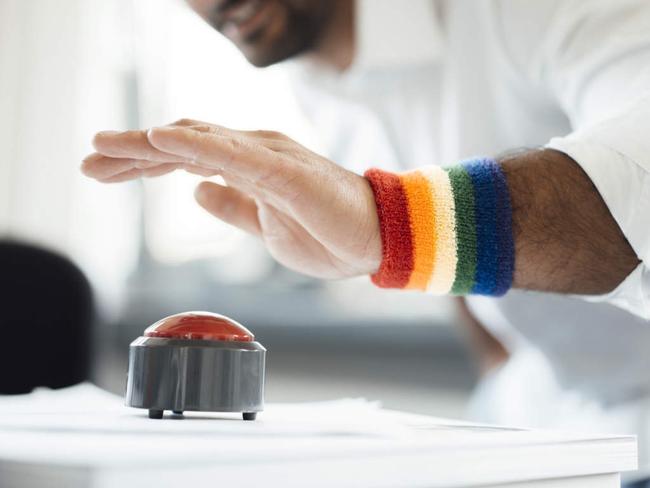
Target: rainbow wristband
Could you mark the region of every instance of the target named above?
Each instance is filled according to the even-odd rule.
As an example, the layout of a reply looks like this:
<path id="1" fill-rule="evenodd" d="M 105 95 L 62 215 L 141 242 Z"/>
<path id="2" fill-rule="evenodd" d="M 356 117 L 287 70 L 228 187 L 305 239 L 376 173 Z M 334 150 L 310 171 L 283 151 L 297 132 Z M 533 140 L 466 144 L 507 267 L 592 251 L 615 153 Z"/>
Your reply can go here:
<path id="1" fill-rule="evenodd" d="M 514 245 L 512 229 L 512 212 L 507 181 L 498 163 L 491 159 L 474 159 L 446 169 L 430 165 L 401 175 L 370 168 L 365 174 L 371 185 L 376 201 L 381 231 L 383 258 L 378 272 L 371 277 L 379 287 L 417 289 L 436 294 L 476 294 L 498 296 L 505 294 L 511 286 L 514 268 Z"/>

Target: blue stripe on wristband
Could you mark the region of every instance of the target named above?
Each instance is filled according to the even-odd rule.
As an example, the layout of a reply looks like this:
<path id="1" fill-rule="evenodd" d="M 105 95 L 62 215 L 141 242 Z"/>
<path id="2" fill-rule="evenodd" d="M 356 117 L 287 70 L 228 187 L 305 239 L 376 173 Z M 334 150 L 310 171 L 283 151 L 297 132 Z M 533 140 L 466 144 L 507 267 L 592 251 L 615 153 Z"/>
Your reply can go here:
<path id="1" fill-rule="evenodd" d="M 498 258 L 495 288 L 492 295 L 499 296 L 504 295 L 510 288 L 512 284 L 514 269 L 514 257 L 515 257 L 513 232 L 512 225 L 512 211 L 508 184 L 505 176 L 499 164 L 493 162 L 491 168 L 496 194 L 496 233 L 498 237 Z"/>
<path id="2" fill-rule="evenodd" d="M 496 226 L 497 218 L 497 193 L 495 188 L 492 167 L 496 162 L 490 159 L 474 159 L 461 163 L 470 176 L 474 190 L 477 245 L 477 264 L 475 274 L 475 283 L 471 291 L 472 294 L 493 295 L 496 288 L 498 270 L 499 244 Z"/>

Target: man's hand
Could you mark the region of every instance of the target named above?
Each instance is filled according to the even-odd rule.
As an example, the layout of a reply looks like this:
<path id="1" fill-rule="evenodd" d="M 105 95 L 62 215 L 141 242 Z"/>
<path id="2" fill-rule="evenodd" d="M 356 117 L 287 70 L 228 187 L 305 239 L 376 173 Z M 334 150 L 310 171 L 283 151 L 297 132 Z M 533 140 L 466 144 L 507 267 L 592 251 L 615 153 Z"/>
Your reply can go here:
<path id="1" fill-rule="evenodd" d="M 368 182 L 362 177 L 346 170 L 308 150 L 282 134 L 264 131 L 237 131 L 197 121 L 183 120 L 173 124 L 144 131 L 102 132 L 96 135 L 93 142 L 97 152 L 85 158 L 82 169 L 85 174 L 102 182 L 120 182 L 145 176 L 159 176 L 180 168 L 204 176 L 222 175 L 228 187 L 205 181 L 197 187 L 195 195 L 198 203 L 219 219 L 262 238 L 271 254 L 280 262 L 293 269 L 321 278 L 338 278 L 373 273 L 378 269 L 381 259 L 381 239 L 373 194 Z"/>

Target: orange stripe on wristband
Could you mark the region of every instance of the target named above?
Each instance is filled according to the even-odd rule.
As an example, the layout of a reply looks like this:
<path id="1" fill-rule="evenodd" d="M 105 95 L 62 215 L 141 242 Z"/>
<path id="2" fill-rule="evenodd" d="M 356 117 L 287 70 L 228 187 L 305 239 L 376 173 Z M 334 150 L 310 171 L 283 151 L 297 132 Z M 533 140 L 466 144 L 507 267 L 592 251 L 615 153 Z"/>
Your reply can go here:
<path id="1" fill-rule="evenodd" d="M 436 240 L 435 229 L 432 224 L 435 220 L 434 206 L 432 196 L 432 189 L 429 180 L 421 170 L 417 170 L 400 175 L 401 182 L 407 197 L 411 234 L 413 241 L 413 270 L 406 288 L 422 290 L 426 290 L 434 266 Z"/>

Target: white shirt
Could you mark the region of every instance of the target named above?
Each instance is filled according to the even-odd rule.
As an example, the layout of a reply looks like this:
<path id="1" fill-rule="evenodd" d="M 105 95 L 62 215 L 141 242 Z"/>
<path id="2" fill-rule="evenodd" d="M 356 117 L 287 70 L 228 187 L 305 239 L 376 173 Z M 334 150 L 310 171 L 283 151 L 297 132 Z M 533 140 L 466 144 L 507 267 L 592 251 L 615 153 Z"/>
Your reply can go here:
<path id="1" fill-rule="evenodd" d="M 401 170 L 434 163 L 446 165 L 474 155 L 497 156 L 507 151 L 546 146 L 568 153 L 589 175 L 640 259 L 650 263 L 650 2 L 646 0 L 412 0 L 358 0 L 357 53 L 353 66 L 341 75 L 301 61 L 293 68 L 297 96 L 309 118 L 315 123 L 333 160 L 361 172 L 371 165 Z M 638 433 L 647 441 L 645 403 L 650 396 L 650 323 L 650 269 L 643 263 L 615 290 L 607 296 L 584 299 L 515 290 L 501 299 L 474 297 L 468 301 L 475 313 L 511 350 L 514 360 L 480 389 L 483 419 L 544 426 L 581 425 Z M 549 381 L 531 381 L 537 373 Z"/>

